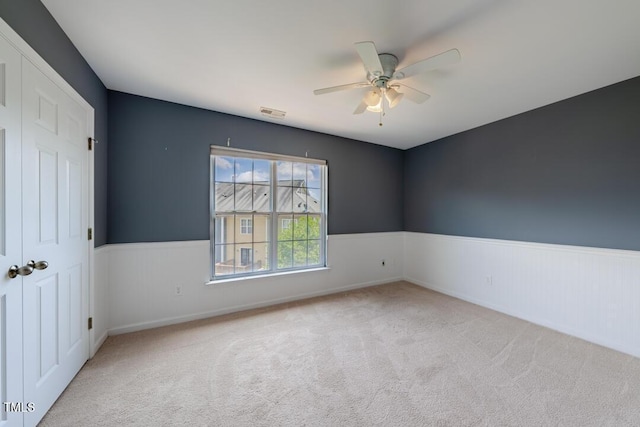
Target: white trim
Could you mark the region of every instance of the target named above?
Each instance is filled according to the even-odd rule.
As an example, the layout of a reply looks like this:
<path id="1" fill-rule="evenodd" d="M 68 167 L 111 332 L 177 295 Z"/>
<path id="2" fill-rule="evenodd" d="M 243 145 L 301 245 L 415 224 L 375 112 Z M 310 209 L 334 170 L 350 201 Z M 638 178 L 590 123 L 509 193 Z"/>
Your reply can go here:
<path id="1" fill-rule="evenodd" d="M 211 280 L 204 284 L 208 286 L 212 285 L 216 285 L 233 282 L 237 282 L 254 279 L 269 278 L 294 274 L 307 273 L 312 273 L 331 270 L 331 267 L 320 267 L 316 268 L 310 268 L 294 270 L 283 271 L 259 275 L 247 276 L 239 276 L 231 277 L 227 279 L 223 279 Z"/>
<path id="2" fill-rule="evenodd" d="M 495 245 L 499 245 L 511 247 L 516 246 L 524 247 L 528 248 L 535 247 L 542 250 L 551 251 L 565 251 L 578 252 L 588 254 L 604 254 L 636 258 L 640 259 L 640 251 L 594 247 L 545 243 L 531 242 L 512 240 L 472 237 L 429 233 L 411 232 L 402 232 L 408 235 L 427 235 L 433 238 L 440 238 L 444 240 L 450 240 L 469 241 L 483 243 L 489 243 Z"/>
<path id="3" fill-rule="evenodd" d="M 109 336 L 109 331 L 107 330 L 106 329 L 96 341 L 91 343 L 91 358 L 93 357 L 104 343 Z"/>
<path id="4" fill-rule="evenodd" d="M 374 239 L 387 236 L 387 237 L 391 237 L 395 236 L 399 237 L 403 237 L 405 232 L 399 231 L 394 232 L 384 232 L 362 233 L 338 234 L 331 234 L 327 236 L 334 240 L 350 240 L 355 238 L 362 239 L 362 238 L 369 239 Z"/>
<path id="5" fill-rule="evenodd" d="M 267 160 L 276 161 L 281 161 L 302 163 L 315 164 L 326 166 L 327 162 L 326 160 L 280 154 L 252 150 L 240 149 L 231 147 L 227 147 L 215 145 L 210 145 L 210 155 L 213 156 L 226 157 L 224 156 Z"/>

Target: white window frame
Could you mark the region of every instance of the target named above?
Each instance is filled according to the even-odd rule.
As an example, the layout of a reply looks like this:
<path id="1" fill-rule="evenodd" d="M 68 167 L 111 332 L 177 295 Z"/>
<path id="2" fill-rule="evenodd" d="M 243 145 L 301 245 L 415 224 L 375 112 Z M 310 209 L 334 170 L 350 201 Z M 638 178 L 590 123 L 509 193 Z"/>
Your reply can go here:
<path id="1" fill-rule="evenodd" d="M 315 270 L 327 267 L 327 215 L 328 173 L 327 162 L 324 160 L 260 152 L 212 145 L 210 149 L 210 271 L 212 282 L 238 278 L 248 276 L 266 276 L 279 273 L 293 271 Z M 215 225 L 216 215 L 230 215 L 227 211 L 218 213 L 215 209 L 216 196 L 215 191 L 215 160 L 217 156 L 271 161 L 271 196 L 269 212 L 252 212 L 261 215 L 268 215 L 270 223 L 269 254 L 269 269 L 251 272 L 236 272 L 216 275 L 215 250 L 216 246 Z M 316 264 L 278 268 L 278 226 L 279 212 L 277 211 L 278 181 L 276 166 L 279 161 L 320 165 L 321 208 L 319 213 L 299 213 L 302 215 L 320 216 L 320 234 L 319 239 L 307 239 L 302 241 L 309 242 L 319 240 L 320 263 Z M 253 220 L 240 217 L 240 233 L 244 235 L 242 227 L 245 220 L 251 221 L 251 232 L 253 232 Z M 238 211 L 232 211 L 232 215 L 245 215 L 250 212 Z M 298 213 L 280 212 L 284 214 L 298 215 Z M 295 220 L 291 220 L 290 227 Z M 234 264 L 238 263 L 237 259 Z"/>

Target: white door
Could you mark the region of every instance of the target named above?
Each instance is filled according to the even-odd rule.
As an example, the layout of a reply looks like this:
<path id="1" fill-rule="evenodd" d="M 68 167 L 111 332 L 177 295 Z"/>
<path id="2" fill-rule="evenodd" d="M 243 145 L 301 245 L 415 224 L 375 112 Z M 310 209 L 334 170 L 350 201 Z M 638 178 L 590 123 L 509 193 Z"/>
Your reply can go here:
<path id="1" fill-rule="evenodd" d="M 87 112 L 61 90 L 29 61 L 22 58 L 22 180 L 23 256 L 26 260 L 45 261 L 48 265 L 47 269 L 36 270 L 30 275 L 23 277 L 23 294 L 24 402 L 34 402 L 35 411 L 24 413 L 24 425 L 36 425 L 87 360 L 89 355 L 88 312 L 88 183 Z"/>
<path id="2" fill-rule="evenodd" d="M 9 278 L 8 272 L 11 266 L 22 262 L 21 207 L 21 136 L 20 117 L 21 113 L 20 76 L 20 54 L 7 43 L 4 38 L 0 36 L 0 276 L 0 426 L 21 425 L 23 414 L 14 410 L 23 403 L 22 370 L 22 277 Z M 8 407 L 13 404 L 13 408 Z"/>

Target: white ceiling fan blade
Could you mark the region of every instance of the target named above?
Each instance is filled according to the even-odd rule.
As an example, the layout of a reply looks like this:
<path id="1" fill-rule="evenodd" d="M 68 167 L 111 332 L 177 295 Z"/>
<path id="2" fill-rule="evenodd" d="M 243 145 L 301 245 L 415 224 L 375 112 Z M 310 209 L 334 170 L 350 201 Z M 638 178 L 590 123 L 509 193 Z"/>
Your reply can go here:
<path id="1" fill-rule="evenodd" d="M 357 82 L 359 83 L 354 83 L 336 86 L 325 88 L 314 90 L 314 95 L 320 95 L 340 91 L 352 89 L 366 87 L 371 85 L 367 82 Z"/>
<path id="2" fill-rule="evenodd" d="M 399 80 L 416 75 L 454 64 L 460 61 L 461 57 L 460 52 L 456 49 L 452 49 L 431 57 L 408 66 L 396 71 L 393 76 L 394 80 Z"/>
<path id="3" fill-rule="evenodd" d="M 380 76 L 383 72 L 383 68 L 379 58 L 377 50 L 373 42 L 369 41 L 364 41 L 355 43 L 355 47 L 364 65 L 366 70 L 370 73 L 375 76 Z"/>
<path id="4" fill-rule="evenodd" d="M 424 102 L 430 98 L 430 95 L 405 85 L 398 85 L 401 89 L 401 93 L 403 93 L 407 99 L 418 104 L 420 104 Z"/>
<path id="5" fill-rule="evenodd" d="M 354 115 L 359 114 L 361 114 L 365 112 L 367 108 L 367 104 L 363 101 L 362 100 L 356 109 L 355 109 L 353 113 Z"/>

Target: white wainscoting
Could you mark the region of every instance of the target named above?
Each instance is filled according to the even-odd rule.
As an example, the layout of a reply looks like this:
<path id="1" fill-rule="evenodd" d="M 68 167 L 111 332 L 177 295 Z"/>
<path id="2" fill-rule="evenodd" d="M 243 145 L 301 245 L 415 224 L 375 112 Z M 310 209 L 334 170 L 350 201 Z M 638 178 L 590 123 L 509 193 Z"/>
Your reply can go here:
<path id="1" fill-rule="evenodd" d="M 640 252 L 460 237 L 406 232 L 405 237 L 403 278 L 413 283 L 599 344 L 640 357 Z"/>
<path id="2" fill-rule="evenodd" d="M 91 301 L 91 315 L 93 318 L 93 329 L 90 334 L 91 343 L 90 346 L 90 357 L 93 357 L 99 348 L 107 338 L 109 329 L 109 308 L 108 303 L 110 298 L 109 291 L 109 247 L 105 245 L 94 250 L 93 263 L 93 272 L 94 276 Z"/>
<path id="3" fill-rule="evenodd" d="M 329 236 L 329 269 L 205 285 L 209 278 L 209 241 L 119 244 L 103 246 L 95 251 L 96 293 L 94 315 L 95 341 L 91 344 L 95 352 L 107 336 L 176 323 L 404 279 L 419 285 L 627 353 L 640 357 L 640 252 L 402 232 Z M 175 288 L 182 286 L 182 296 L 175 295 Z"/>
<path id="4" fill-rule="evenodd" d="M 389 282 L 402 279 L 403 232 L 391 233 L 372 233 L 328 236 L 328 269 L 310 272 L 288 274 L 262 278 L 255 278 L 205 285 L 209 278 L 209 241 L 114 244 L 106 248 L 108 259 L 108 285 L 109 335 L 117 334 L 175 323 L 310 297 Z M 178 296 L 175 292 L 176 286 L 182 286 L 182 295 Z M 381 266 L 383 258 L 386 265 Z"/>

